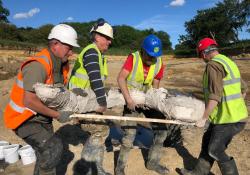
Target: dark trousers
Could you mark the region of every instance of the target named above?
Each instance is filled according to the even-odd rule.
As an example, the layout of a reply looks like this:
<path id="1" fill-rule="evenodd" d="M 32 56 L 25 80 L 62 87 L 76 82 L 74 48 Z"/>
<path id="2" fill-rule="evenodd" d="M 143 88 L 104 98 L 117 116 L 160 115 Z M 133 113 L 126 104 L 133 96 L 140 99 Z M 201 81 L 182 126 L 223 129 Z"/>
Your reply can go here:
<path id="1" fill-rule="evenodd" d="M 152 128 L 154 134 L 153 143 L 150 147 L 148 151 L 148 155 L 146 159 L 146 167 L 151 170 L 153 170 L 159 173 L 160 174 L 166 174 L 170 171 L 164 166 L 160 165 L 160 161 L 162 156 L 163 155 L 161 150 L 166 137 L 171 135 L 171 130 L 169 129 L 173 127 L 170 125 L 160 124 L 156 123 L 158 124 L 152 124 L 146 127 L 148 127 Z M 122 126 L 124 131 L 124 135 L 122 139 L 122 143 L 118 158 L 117 163 L 115 170 L 115 174 L 120 175 L 124 175 L 124 171 L 130 150 L 133 146 L 133 143 L 136 135 L 137 123 L 131 121 L 127 121 L 120 125 Z M 140 108 L 136 108 L 136 111 L 132 111 L 130 110 L 125 106 L 123 113 L 124 116 L 133 117 L 140 117 L 161 118 L 165 118 L 163 114 L 158 111 L 152 110 L 144 110 Z"/>
<path id="2" fill-rule="evenodd" d="M 46 174 L 55 174 L 55 168 L 58 163 L 59 163 L 61 156 L 63 148 L 62 142 L 61 139 L 54 135 L 52 123 L 47 123 L 45 124 L 43 123 L 27 121 L 15 130 L 15 133 L 20 137 L 28 144 L 32 146 L 32 147 L 36 152 L 37 159 L 34 172 L 35 175 L 43 174 L 43 172 L 52 172 Z"/>
<path id="3" fill-rule="evenodd" d="M 239 123 L 223 124 L 210 124 L 208 128 L 205 132 L 202 139 L 202 145 L 201 152 L 199 157 L 205 158 L 205 159 L 211 163 L 213 163 L 214 160 L 219 162 L 223 162 L 230 161 L 231 157 L 227 155 L 225 151 L 230 143 L 233 137 L 245 128 L 245 123 L 241 122 L 237 122 Z"/>
<path id="4" fill-rule="evenodd" d="M 122 139 L 122 145 L 126 146 L 125 147 L 131 148 L 133 147 L 133 143 L 136 135 L 137 125 L 137 123 L 132 121 L 127 121 L 121 124 L 124 128 L 123 131 L 124 131 L 124 135 Z M 158 111 L 152 109 L 148 110 L 144 110 L 140 108 L 136 108 L 136 111 L 132 111 L 125 106 L 124 108 L 123 115 L 129 117 L 137 117 L 156 118 L 165 118 L 163 114 Z M 168 132 L 166 124 L 154 123 L 150 124 L 149 124 L 148 128 L 149 126 L 152 130 L 153 128 L 154 137 L 154 143 L 152 144 L 158 144 L 163 145 L 163 143 L 168 135 L 169 135 L 169 130 Z M 154 128 L 157 128 L 156 131 Z"/>

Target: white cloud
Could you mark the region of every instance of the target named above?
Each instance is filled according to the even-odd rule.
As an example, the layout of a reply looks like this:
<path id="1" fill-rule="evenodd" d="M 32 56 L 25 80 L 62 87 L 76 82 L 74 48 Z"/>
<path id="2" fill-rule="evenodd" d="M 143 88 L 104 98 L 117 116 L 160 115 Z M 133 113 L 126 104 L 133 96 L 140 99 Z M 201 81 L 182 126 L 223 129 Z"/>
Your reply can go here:
<path id="1" fill-rule="evenodd" d="M 170 6 L 181 6 L 185 4 L 185 0 L 173 0 L 170 4 Z"/>
<path id="2" fill-rule="evenodd" d="M 72 17 L 67 17 L 66 20 L 71 21 L 75 19 Z"/>
<path id="3" fill-rule="evenodd" d="M 25 19 L 30 18 L 41 11 L 40 10 L 39 8 L 34 8 L 32 9 L 27 12 L 22 13 L 18 13 L 13 16 L 14 19 L 20 19 L 24 18 Z"/>

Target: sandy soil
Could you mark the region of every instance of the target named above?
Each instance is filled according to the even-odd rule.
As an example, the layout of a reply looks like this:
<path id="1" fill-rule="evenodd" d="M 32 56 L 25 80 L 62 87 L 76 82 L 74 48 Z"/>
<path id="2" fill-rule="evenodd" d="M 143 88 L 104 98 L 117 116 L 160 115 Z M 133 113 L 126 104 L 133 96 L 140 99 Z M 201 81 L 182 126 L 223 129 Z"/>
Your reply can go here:
<path id="1" fill-rule="evenodd" d="M 200 60 L 195 58 L 191 59 L 178 59 L 164 56 L 164 60 L 166 67 L 165 72 L 165 76 L 161 84 L 162 87 L 172 89 L 177 89 L 183 92 L 189 93 L 201 99 L 201 82 L 202 74 L 205 64 Z M 17 143 L 24 146 L 26 144 L 20 139 L 10 130 L 5 128 L 3 122 L 2 114 L 5 107 L 8 102 L 10 90 L 21 62 L 27 55 L 22 51 L 0 51 L 0 134 L 0 140 L 5 140 L 11 143 Z M 197 157 L 200 151 L 201 140 L 203 129 L 193 127 L 182 130 L 183 145 L 177 144 L 171 147 L 165 147 L 161 154 L 164 155 L 161 162 L 170 169 L 170 175 L 174 175 L 178 174 L 178 168 L 186 167 L 191 168 L 197 160 Z M 56 133 L 63 139 L 65 149 L 61 164 L 59 166 L 59 174 L 78 175 L 81 171 L 81 163 L 80 158 L 81 150 L 87 137 L 86 133 L 83 132 L 77 127 L 71 123 L 63 125 L 55 121 L 54 125 Z M 227 151 L 230 155 L 234 157 L 237 163 L 240 175 L 250 175 L 250 148 L 250 125 L 248 121 L 246 129 L 234 138 Z M 131 175 L 157 175 L 157 173 L 150 171 L 145 168 L 144 161 L 145 149 L 140 149 L 137 147 L 130 152 L 128 163 L 126 169 L 126 174 Z M 107 86 L 117 86 L 116 77 L 121 67 L 125 57 L 120 56 L 110 57 L 108 64 L 109 66 L 109 77 L 107 81 Z M 23 166 L 20 160 L 17 163 L 7 166 L 4 173 L 0 173 L 0 175 L 4 174 L 9 175 L 30 175 L 33 171 L 34 164 Z M 117 151 L 108 150 L 105 154 L 104 166 L 107 171 L 114 173 L 114 165 L 117 155 Z M 250 64 L 249 59 L 239 59 L 235 61 L 239 66 L 243 77 L 250 86 L 250 73 L 249 68 Z M 220 171 L 216 163 L 211 170 L 211 174 L 219 175 Z M 112 111 L 108 111 L 107 114 L 113 114 L 120 115 L 122 109 L 115 109 Z M 248 108 L 249 110 L 250 102 L 250 96 L 248 93 L 246 100 Z M 71 59 L 73 63 L 75 56 Z"/>

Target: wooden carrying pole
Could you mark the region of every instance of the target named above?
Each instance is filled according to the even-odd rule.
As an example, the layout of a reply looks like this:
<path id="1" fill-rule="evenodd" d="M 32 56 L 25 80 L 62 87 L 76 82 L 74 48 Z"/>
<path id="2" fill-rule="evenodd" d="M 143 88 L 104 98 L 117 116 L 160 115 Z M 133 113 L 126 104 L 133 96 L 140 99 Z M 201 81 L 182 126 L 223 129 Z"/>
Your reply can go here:
<path id="1" fill-rule="evenodd" d="M 143 122 L 147 122 L 164 123 L 170 124 L 187 125 L 195 125 L 194 123 L 190 123 L 186 122 L 171 120 L 162 119 L 148 118 L 132 117 L 120 116 L 104 115 L 90 114 L 73 114 L 69 117 L 73 118 L 88 119 L 106 119 L 111 120 L 128 121 Z"/>

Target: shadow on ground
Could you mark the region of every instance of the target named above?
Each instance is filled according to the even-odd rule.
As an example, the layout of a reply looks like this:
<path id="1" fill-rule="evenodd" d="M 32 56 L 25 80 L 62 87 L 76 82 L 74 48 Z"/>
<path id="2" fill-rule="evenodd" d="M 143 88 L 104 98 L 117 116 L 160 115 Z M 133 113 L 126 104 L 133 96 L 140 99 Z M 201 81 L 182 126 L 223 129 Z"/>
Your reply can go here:
<path id="1" fill-rule="evenodd" d="M 87 133 L 80 129 L 82 128 L 79 127 L 81 126 L 68 124 L 61 127 L 57 130 L 55 134 L 62 139 L 63 144 L 64 148 L 63 153 L 61 160 L 58 165 L 56 169 L 57 169 L 57 175 L 62 175 L 66 174 L 68 164 L 74 159 L 74 153 L 69 150 L 69 144 L 76 146 L 76 145 L 83 144 L 85 143 L 88 137 L 88 133 Z M 80 169 L 82 170 L 81 167 Z"/>

